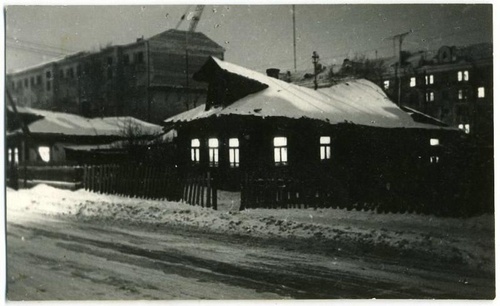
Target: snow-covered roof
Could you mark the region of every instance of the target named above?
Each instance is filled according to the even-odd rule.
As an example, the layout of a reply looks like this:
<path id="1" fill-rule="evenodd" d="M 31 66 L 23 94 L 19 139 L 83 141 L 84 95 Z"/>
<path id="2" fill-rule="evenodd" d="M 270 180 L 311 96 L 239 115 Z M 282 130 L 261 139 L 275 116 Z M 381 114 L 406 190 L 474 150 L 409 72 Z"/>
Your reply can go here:
<path id="1" fill-rule="evenodd" d="M 193 109 L 167 119 L 165 123 L 184 122 L 215 116 L 233 115 L 267 117 L 307 118 L 324 121 L 331 124 L 348 123 L 369 126 L 389 128 L 425 128 L 429 129 L 444 128 L 431 124 L 416 122 L 411 116 L 400 108 L 388 98 L 381 88 L 369 81 L 362 79 L 353 80 L 340 83 L 327 88 L 323 88 L 316 90 L 291 84 L 262 74 L 212 57 L 209 61 L 215 62 L 219 69 L 229 77 L 236 74 L 268 86 L 257 92 L 246 96 L 225 107 L 221 106 L 205 110 L 205 104 Z"/>
<path id="2" fill-rule="evenodd" d="M 28 125 L 30 132 L 34 134 L 57 134 L 79 136 L 124 136 L 125 130 L 129 127 L 135 128 L 143 134 L 148 135 L 154 135 L 162 132 L 161 126 L 145 122 L 129 116 L 117 117 L 87 118 L 72 114 L 42 110 L 24 107 L 17 107 L 19 114 L 32 114 L 40 116 L 42 118 Z M 10 134 L 22 133 L 19 129 Z"/>

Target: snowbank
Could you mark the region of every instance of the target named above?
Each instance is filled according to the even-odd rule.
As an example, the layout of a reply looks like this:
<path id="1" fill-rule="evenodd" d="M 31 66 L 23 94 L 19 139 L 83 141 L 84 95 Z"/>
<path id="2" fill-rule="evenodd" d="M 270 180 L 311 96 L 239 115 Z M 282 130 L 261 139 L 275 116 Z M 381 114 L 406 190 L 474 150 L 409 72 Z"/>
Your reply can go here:
<path id="1" fill-rule="evenodd" d="M 377 214 L 373 212 L 350 211 L 337 209 L 256 209 L 239 212 L 239 193 L 219 192 L 219 211 L 198 207 L 182 203 L 154 200 L 148 200 L 93 193 L 83 190 L 72 191 L 59 189 L 45 185 L 39 185 L 31 189 L 15 191 L 7 188 L 7 219 L 24 218 L 31 215 L 73 216 L 83 221 L 94 220 L 102 220 L 115 224 L 141 223 L 166 224 L 173 226 L 189 226 L 226 234 L 234 234 L 268 238 L 301 239 L 330 242 L 342 247 L 362 250 L 363 254 L 367 252 L 384 252 L 403 256 L 407 254 L 457 262 L 468 265 L 475 269 L 492 272 L 494 268 L 494 219 L 492 215 L 485 215 L 467 219 L 448 218 L 411 214 Z"/>

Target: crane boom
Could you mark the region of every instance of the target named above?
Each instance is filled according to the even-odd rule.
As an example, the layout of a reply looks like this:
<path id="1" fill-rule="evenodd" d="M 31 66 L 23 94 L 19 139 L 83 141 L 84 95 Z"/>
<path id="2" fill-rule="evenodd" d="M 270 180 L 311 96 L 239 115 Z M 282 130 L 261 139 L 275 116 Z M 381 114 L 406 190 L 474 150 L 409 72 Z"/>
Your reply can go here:
<path id="1" fill-rule="evenodd" d="M 197 5 L 193 14 L 191 18 L 191 20 L 188 31 L 190 32 L 194 32 L 197 26 L 203 12 L 205 5 Z"/>

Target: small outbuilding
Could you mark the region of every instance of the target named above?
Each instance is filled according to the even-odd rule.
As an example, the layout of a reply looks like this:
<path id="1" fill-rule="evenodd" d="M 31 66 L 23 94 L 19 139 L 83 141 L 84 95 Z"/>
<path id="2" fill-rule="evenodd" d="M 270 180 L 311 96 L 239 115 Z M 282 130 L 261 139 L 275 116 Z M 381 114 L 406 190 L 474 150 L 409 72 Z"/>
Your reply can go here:
<path id="1" fill-rule="evenodd" d="M 6 155 L 10 163 L 25 162 L 30 165 L 48 165 L 73 163 L 116 162 L 116 157 L 122 154 L 119 149 L 124 147 L 127 142 L 142 140 L 146 141 L 161 134 L 163 130 L 161 126 L 145 122 L 132 117 L 119 117 L 87 118 L 72 114 L 42 110 L 24 107 L 17 107 L 17 113 L 9 106 L 7 109 L 8 127 L 6 138 Z M 22 128 L 23 121 L 29 131 L 28 136 Z"/>

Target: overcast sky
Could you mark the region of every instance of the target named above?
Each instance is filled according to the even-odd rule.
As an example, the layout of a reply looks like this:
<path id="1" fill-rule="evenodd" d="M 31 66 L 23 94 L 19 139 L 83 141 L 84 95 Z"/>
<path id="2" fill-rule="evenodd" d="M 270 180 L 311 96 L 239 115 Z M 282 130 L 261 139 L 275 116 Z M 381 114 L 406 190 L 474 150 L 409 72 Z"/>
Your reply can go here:
<path id="1" fill-rule="evenodd" d="M 488 4 L 449 4 L 441 5 L 419 4 L 323 5 L 296 5 L 297 63 L 299 70 L 312 68 L 311 57 L 313 51 L 317 51 L 323 64 L 341 63 L 347 56 L 364 55 L 369 57 L 394 55 L 393 42 L 390 37 L 397 34 L 412 31 L 404 40 L 403 49 L 412 50 L 435 50 L 444 45 L 462 45 L 484 42 L 492 42 L 492 6 Z M 189 6 L 6 6 L 6 65 L 8 70 L 26 67 L 50 60 L 61 53 L 98 49 L 107 44 L 128 44 L 142 36 L 146 38 L 174 27 Z M 253 5 L 206 5 L 197 30 L 205 34 L 226 49 L 225 60 L 260 71 L 273 66 L 288 71 L 294 68 L 293 46 L 292 5 L 257 6 Z M 179 29 L 186 29 L 189 22 L 184 22 Z"/>

